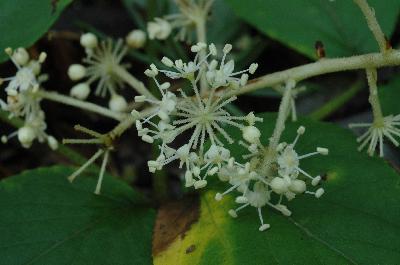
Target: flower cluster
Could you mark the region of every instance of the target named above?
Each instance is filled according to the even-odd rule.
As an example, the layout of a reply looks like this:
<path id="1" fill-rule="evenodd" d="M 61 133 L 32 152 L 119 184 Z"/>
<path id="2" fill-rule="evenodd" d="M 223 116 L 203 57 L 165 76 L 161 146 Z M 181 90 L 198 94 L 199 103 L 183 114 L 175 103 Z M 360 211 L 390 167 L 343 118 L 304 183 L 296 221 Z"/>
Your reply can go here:
<path id="1" fill-rule="evenodd" d="M 266 157 L 266 151 L 269 147 L 263 146 L 260 141 L 261 133 L 255 124 L 262 120 L 251 113 L 245 116 L 233 116 L 223 108 L 229 103 L 235 100 L 235 96 L 228 97 L 228 93 L 239 89 L 246 84 L 249 74 L 253 74 L 257 68 L 258 64 L 253 64 L 246 70 L 234 72 L 234 60 L 227 60 L 228 55 L 232 48 L 230 44 L 225 45 L 222 51 L 222 57 L 220 61 L 213 59 L 217 54 L 217 50 L 213 44 L 199 43 L 191 47 L 191 51 L 196 54 L 194 60 L 186 63 L 181 60 L 173 61 L 165 56 L 161 62 L 170 69 L 166 70 L 158 69 L 154 64 L 145 72 L 147 76 L 153 78 L 161 94 L 161 100 L 150 99 L 144 96 L 135 97 L 136 102 L 147 102 L 153 105 L 155 109 L 151 115 L 136 121 L 136 127 L 142 140 L 149 143 L 159 143 L 160 155 L 154 160 L 148 161 L 149 170 L 153 172 L 174 161 L 178 161 L 180 167 L 185 167 L 184 179 L 186 187 L 202 188 L 207 185 L 207 177 L 215 175 L 222 181 L 229 183 L 231 187 L 222 193 L 217 193 L 215 199 L 220 200 L 228 193 L 235 191 L 240 193 L 235 200 L 240 206 L 236 209 L 230 209 L 229 214 L 233 217 L 237 217 L 237 212 L 248 206 L 257 207 L 261 224 L 259 231 L 266 230 L 270 226 L 264 223 L 261 208 L 267 205 L 272 207 L 287 216 L 291 214 L 287 207 L 281 203 L 284 197 L 288 200 L 294 199 L 297 194 L 308 193 L 318 198 L 325 192 L 322 188 L 312 191 L 307 190 L 306 179 L 310 180 L 312 186 L 318 185 L 321 180 L 320 176 L 313 177 L 300 167 L 300 160 L 318 154 L 327 155 L 329 151 L 325 148 L 317 148 L 315 152 L 299 156 L 295 150 L 295 146 L 299 138 L 305 131 L 304 127 L 299 128 L 295 139 L 291 144 L 281 143 Z M 242 133 L 242 140 L 238 142 L 250 152 L 242 157 L 246 161 L 242 163 L 226 148 L 225 143 L 234 143 L 225 126 L 238 127 Z M 180 97 L 172 91 L 170 82 L 159 83 L 156 77 L 161 73 L 172 79 L 184 79 L 190 83 L 190 92 L 178 89 Z M 206 90 L 199 88 L 202 77 L 206 82 Z M 174 142 L 185 143 L 174 149 Z M 274 197 L 278 198 L 278 203 L 272 203 Z M 138 112 L 131 113 L 140 118 Z M 209 147 L 205 147 L 207 141 L 211 143 Z M 175 141 L 178 137 L 183 139 Z M 208 53 L 203 52 L 207 49 Z"/>
<path id="2" fill-rule="evenodd" d="M 127 54 L 127 49 L 122 40 L 118 40 L 115 44 L 111 39 L 99 42 L 96 36 L 91 33 L 86 33 L 81 36 L 80 41 L 81 46 L 85 48 L 86 57 L 82 61 L 87 65 L 77 64 L 73 64 L 69 66 L 68 71 L 69 78 L 74 81 L 78 81 L 84 78 L 88 79 L 85 81 L 77 84 L 70 90 L 70 95 L 81 100 L 86 100 L 90 93 L 90 85 L 95 82 L 97 82 L 95 93 L 96 96 L 106 97 L 107 93 L 111 95 L 111 98 L 109 102 L 109 107 L 111 110 L 120 112 L 125 110 L 127 106 L 127 102 L 122 96 L 118 94 L 118 89 L 124 86 L 124 81 L 117 73 L 119 69 L 125 69 L 130 65 L 122 63 L 122 59 Z M 131 42 L 133 37 L 130 36 L 126 38 Z"/>
<path id="3" fill-rule="evenodd" d="M 152 21 L 147 24 L 147 29 L 150 39 L 156 39 L 163 40 L 167 38 L 171 33 L 174 29 L 178 29 L 177 38 L 182 41 L 191 39 L 191 29 L 196 28 L 193 26 L 205 23 L 209 12 L 214 1 L 215 0 L 175 0 L 176 3 L 179 9 L 179 13 L 168 15 L 161 18 L 156 18 Z"/>
<path id="4" fill-rule="evenodd" d="M 361 151 L 368 145 L 367 152 L 371 157 L 373 155 L 376 148 L 379 143 L 379 153 L 380 157 L 384 157 L 383 145 L 383 141 L 384 137 L 388 138 L 395 146 L 399 146 L 399 142 L 394 138 L 400 137 L 400 115 L 393 116 L 392 114 L 381 119 L 376 120 L 371 123 L 358 123 L 349 125 L 350 128 L 368 128 L 367 131 L 357 138 L 357 140 L 360 144 L 358 150 Z"/>
<path id="5" fill-rule="evenodd" d="M 224 45 L 222 61 L 210 60 L 211 56 L 217 56 L 217 50 L 213 44 L 208 46 L 202 42 L 191 47 L 192 52 L 196 54 L 194 60 L 186 63 L 181 60 L 173 61 L 166 57 L 162 59 L 163 64 L 172 70 L 160 70 L 154 64 L 145 72 L 147 76 L 153 78 L 161 94 L 161 100 L 153 100 L 143 96 L 134 97 L 136 102 L 149 102 L 155 106 L 155 112 L 148 117 L 137 121 L 136 126 L 139 136 L 145 141 L 151 143 L 155 140 L 159 140 L 160 153 L 157 159 L 148 162 L 149 170 L 153 172 L 176 160 L 180 161 L 180 167 L 185 166 L 185 179 L 187 187 L 193 186 L 197 189 L 203 187 L 207 184 L 206 177 L 215 174 L 223 165 L 228 163 L 230 158 L 230 151 L 224 147 L 224 141 L 230 143 L 234 142 L 224 127 L 231 126 L 245 130 L 261 119 L 256 117 L 251 113 L 246 116 L 233 116 L 224 109 L 226 105 L 235 100 L 236 96 L 226 97 L 226 91 L 237 88 L 245 84 L 248 78 L 247 72 L 254 73 L 258 64 L 252 64 L 247 70 L 234 72 L 234 64 L 233 60 L 226 62 L 226 57 L 232 48 L 230 44 Z M 185 92 L 181 89 L 179 90 L 180 98 L 170 89 L 171 85 L 167 82 L 160 84 L 156 78 L 160 72 L 172 79 L 184 79 L 189 81 L 191 92 Z M 180 134 L 185 139 L 185 132 L 191 132 L 191 136 L 179 148 L 174 148 L 172 144 Z M 208 87 L 206 95 L 200 93 L 199 82 L 202 78 L 206 78 Z M 209 53 L 203 57 L 199 54 L 208 48 Z M 205 141 L 210 141 L 212 146 L 205 148 Z M 221 94 L 216 91 L 219 87 L 225 88 Z M 139 115 L 135 111 L 133 115 Z"/>
<path id="6" fill-rule="evenodd" d="M 41 53 L 38 60 L 31 59 L 27 51 L 23 48 L 19 48 L 14 51 L 10 48 L 6 48 L 6 52 L 17 69 L 16 76 L 0 79 L 0 84 L 4 82 L 9 82 L 5 90 L 7 97 L 6 103 L 0 99 L 0 108 L 10 113 L 10 118 L 15 117 L 24 118 L 24 125 L 16 131 L 7 136 L 2 136 L 1 140 L 4 144 L 12 137 L 17 136 L 22 146 L 26 148 L 30 147 L 35 139 L 41 142 L 47 142 L 52 149 L 58 148 L 58 143 L 56 139 L 45 132 L 47 127 L 45 120 L 45 114 L 40 105 L 41 98 L 38 94 L 40 87 L 40 83 L 46 79 L 46 75 L 40 75 L 41 69 L 41 64 L 46 60 L 46 53 Z"/>
<path id="7" fill-rule="evenodd" d="M 280 212 L 286 216 L 291 216 L 291 211 L 282 202 L 284 197 L 289 201 L 293 199 L 299 194 L 305 193 L 314 195 L 317 198 L 321 197 L 324 192 L 324 188 L 319 188 L 315 191 L 308 191 L 306 181 L 308 178 L 313 186 L 318 185 L 321 180 L 320 176 L 313 177 L 304 170 L 300 168 L 300 160 L 312 156 L 320 154 L 323 155 L 328 155 L 328 149 L 318 147 L 315 152 L 302 155 L 298 155 L 294 148 L 299 138 L 305 131 L 305 127 L 299 127 L 296 138 L 291 144 L 283 143 L 279 144 L 274 153 L 267 156 L 261 151 L 263 147 L 259 142 L 260 133 L 253 134 L 257 136 L 251 139 L 245 139 L 251 144 L 241 143 L 250 151 L 250 155 L 243 156 L 246 158 L 251 158 L 247 163 L 241 164 L 232 160 L 218 172 L 219 179 L 228 183 L 232 186 L 224 192 L 216 194 L 215 199 L 219 201 L 227 194 L 233 191 L 237 191 L 241 194 L 235 198 L 235 202 L 241 205 L 238 208 L 229 210 L 229 214 L 235 219 L 237 216 L 237 212 L 248 206 L 252 206 L 256 208 L 258 213 L 261 225 L 258 230 L 263 231 L 269 228 L 269 224 L 264 224 L 262 213 L 262 207 L 269 206 Z M 277 203 L 270 202 L 277 195 Z M 247 133 L 243 130 L 243 137 Z"/>

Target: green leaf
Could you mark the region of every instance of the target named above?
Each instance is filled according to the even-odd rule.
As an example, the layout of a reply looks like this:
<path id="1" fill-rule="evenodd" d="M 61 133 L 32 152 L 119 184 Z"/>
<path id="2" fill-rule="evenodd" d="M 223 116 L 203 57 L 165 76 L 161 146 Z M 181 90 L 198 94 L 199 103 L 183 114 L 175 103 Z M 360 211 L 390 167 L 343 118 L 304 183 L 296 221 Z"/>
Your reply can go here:
<path id="1" fill-rule="evenodd" d="M 18 264 L 59 265 L 94 264 L 115 265 L 138 264 L 151 264 L 151 241 L 154 216 L 153 210 L 148 208 L 139 194 L 125 184 L 109 176 L 105 176 L 101 195 L 96 195 L 92 192 L 96 184 L 96 179 L 81 176 L 72 184 L 67 181 L 66 177 L 72 172 L 70 168 L 60 167 L 52 167 L 26 171 L 20 175 L 8 178 L 0 182 L 0 221 L 0 264 L 9 265 Z"/>
<path id="2" fill-rule="evenodd" d="M 294 139 L 298 125 L 305 125 L 307 131 L 299 140 L 295 150 L 300 154 L 312 152 L 316 146 L 328 147 L 331 153 L 327 156 L 317 156 L 302 160 L 301 168 L 313 175 L 326 173 L 326 181 L 322 184 L 326 192 L 319 200 L 310 195 L 301 195 L 287 204 L 292 213 L 292 217 L 285 217 L 270 208 L 264 208 L 263 213 L 265 222 L 270 224 L 271 228 L 263 232 L 258 232 L 259 222 L 255 208 L 248 207 L 239 212 L 238 218 L 232 219 L 227 213 L 228 209 L 235 207 L 232 196 L 225 197 L 218 203 L 214 198 L 217 190 L 209 190 L 201 195 L 198 215 L 192 213 L 193 218 L 182 232 L 155 254 L 154 260 L 155 264 L 247 264 L 321 264 L 325 265 L 350 264 L 397 264 L 400 259 L 400 176 L 382 159 L 371 157 L 356 151 L 357 144 L 354 137 L 349 131 L 327 123 L 316 122 L 304 119 L 296 123 L 288 123 L 282 140 L 290 142 Z M 263 114 L 264 122 L 258 126 L 264 135 L 264 142 L 271 135 L 276 116 L 272 114 Z M 232 151 L 237 155 L 243 152 L 238 145 L 232 147 Z M 174 229 L 175 222 L 171 222 L 171 226 L 163 230 Z M 156 232 L 162 229 L 156 225 Z M 196 204 L 192 202 L 192 208 L 196 208 Z M 186 206 L 184 211 L 191 207 Z"/>
<path id="3" fill-rule="evenodd" d="M 0 0 L 0 30 L 1 34 L 0 39 L 0 62 L 6 61 L 7 57 L 4 51 L 5 48 L 10 47 L 14 48 L 30 46 L 46 32 L 57 19 L 63 10 L 72 0 L 20 0 Z"/>
<path id="4" fill-rule="evenodd" d="M 384 115 L 396 115 L 400 114 L 400 106 L 399 102 L 400 96 L 400 77 L 395 77 L 395 78 L 385 85 L 379 87 L 378 91 L 381 103 L 382 109 Z"/>
<path id="5" fill-rule="evenodd" d="M 334 1 L 322 0 L 308 0 L 304 1 L 292 0 L 281 1 L 271 0 L 254 0 L 250 1 L 234 0 L 226 0 L 232 7 L 239 16 L 262 32 L 307 56 L 312 58 L 316 58 L 314 47 L 315 42 L 319 40 L 324 43 L 326 51 L 328 57 L 347 56 L 353 55 L 356 53 L 362 53 L 378 51 L 378 46 L 374 38 L 367 25 L 366 21 L 358 7 L 350 0 L 346 1 L 340 0 Z M 385 34 L 389 37 L 394 30 L 400 6 L 399 0 L 367 0 L 374 9 L 378 20 Z"/>

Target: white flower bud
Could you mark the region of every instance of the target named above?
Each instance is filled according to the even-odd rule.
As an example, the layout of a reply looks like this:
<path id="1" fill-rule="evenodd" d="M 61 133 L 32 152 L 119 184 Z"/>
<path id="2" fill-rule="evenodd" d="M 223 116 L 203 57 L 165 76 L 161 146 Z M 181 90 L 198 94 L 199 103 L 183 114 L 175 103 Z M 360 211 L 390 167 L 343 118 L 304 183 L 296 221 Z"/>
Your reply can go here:
<path id="1" fill-rule="evenodd" d="M 203 188 L 207 185 L 207 181 L 205 180 L 199 180 L 194 182 L 194 187 L 195 189 L 199 189 Z"/>
<path id="2" fill-rule="evenodd" d="M 8 142 L 8 137 L 6 135 L 2 135 L 1 137 L 1 141 L 4 145 L 5 144 Z"/>
<path id="3" fill-rule="evenodd" d="M 321 180 L 321 177 L 320 176 L 316 176 L 312 181 L 311 183 L 313 187 L 314 186 L 318 185 Z"/>
<path id="4" fill-rule="evenodd" d="M 209 46 L 209 50 L 211 54 L 211 55 L 215 56 L 217 55 L 217 51 L 216 47 L 214 43 L 211 43 Z"/>
<path id="5" fill-rule="evenodd" d="M 194 180 L 192 176 L 192 174 L 189 170 L 185 172 L 185 187 L 189 187 L 193 186 L 194 182 Z"/>
<path id="6" fill-rule="evenodd" d="M 248 80 L 249 76 L 246 74 L 242 74 L 240 81 L 240 85 L 243 86 L 245 86 Z"/>
<path id="7" fill-rule="evenodd" d="M 258 64 L 256 63 L 252 63 L 249 68 L 249 72 L 250 74 L 254 74 L 258 67 Z"/>
<path id="8" fill-rule="evenodd" d="M 219 201 L 222 200 L 223 195 L 220 193 L 216 193 L 215 198 L 215 200 Z"/>
<path id="9" fill-rule="evenodd" d="M 213 167 L 208 173 L 208 175 L 212 176 L 213 175 L 217 173 L 219 169 L 217 168 L 219 167 Z"/>
<path id="10" fill-rule="evenodd" d="M 88 84 L 86 83 L 79 83 L 77 84 L 71 88 L 70 92 L 70 96 L 74 97 L 81 100 L 86 100 L 90 92 L 90 88 Z"/>
<path id="11" fill-rule="evenodd" d="M 134 97 L 134 101 L 138 103 L 144 102 L 146 100 L 146 96 L 142 95 L 138 96 L 136 96 Z"/>
<path id="12" fill-rule="evenodd" d="M 80 43 L 83 47 L 88 49 L 92 49 L 98 46 L 98 40 L 95 34 L 88 32 L 90 33 L 86 33 L 82 35 L 81 35 L 80 39 Z"/>
<path id="13" fill-rule="evenodd" d="M 135 125 L 136 125 L 136 129 L 139 131 L 143 129 L 142 124 L 139 120 L 136 120 Z"/>
<path id="14" fill-rule="evenodd" d="M 141 115 L 139 114 L 141 113 L 136 110 L 134 108 L 131 112 L 131 115 L 137 119 L 140 119 Z"/>
<path id="15" fill-rule="evenodd" d="M 259 231 L 264 231 L 269 228 L 270 228 L 270 225 L 268 224 L 264 224 L 259 227 Z"/>
<path id="16" fill-rule="evenodd" d="M 145 135 L 142 136 L 142 140 L 145 142 L 150 143 L 150 144 L 154 142 L 154 139 L 150 136 L 145 134 Z"/>
<path id="17" fill-rule="evenodd" d="M 145 32 L 141 30 L 137 29 L 135 30 L 131 30 L 133 31 L 129 32 L 125 39 L 128 46 L 132 48 L 138 49 L 143 48 L 146 42 L 146 37 L 147 37 Z"/>
<path id="18" fill-rule="evenodd" d="M 231 209 L 228 211 L 228 212 L 231 217 L 233 218 L 237 218 L 238 216 L 235 210 Z"/>
<path id="19" fill-rule="evenodd" d="M 48 136 L 47 141 L 49 146 L 52 150 L 56 150 L 58 147 L 58 141 L 52 136 Z"/>
<path id="20" fill-rule="evenodd" d="M 162 63 L 168 67 L 172 67 L 174 64 L 172 60 L 167 57 L 164 56 L 161 61 Z"/>
<path id="21" fill-rule="evenodd" d="M 305 127 L 304 126 L 300 126 L 297 130 L 297 134 L 302 135 L 303 135 L 305 131 Z"/>
<path id="22" fill-rule="evenodd" d="M 248 203 L 248 198 L 244 196 L 238 196 L 237 198 L 236 196 L 235 202 L 239 204 L 243 204 Z"/>
<path id="23" fill-rule="evenodd" d="M 279 177 L 275 177 L 270 183 L 270 186 L 272 190 L 278 194 L 282 194 L 288 191 L 288 184 L 284 179 Z"/>
<path id="24" fill-rule="evenodd" d="M 127 107 L 127 103 L 124 97 L 121 96 L 117 94 L 113 94 L 109 102 L 109 108 L 113 111 L 119 112 L 123 112 Z"/>
<path id="25" fill-rule="evenodd" d="M 180 59 L 179 59 L 175 61 L 175 65 L 178 69 L 182 69 L 183 67 L 183 61 Z"/>
<path id="26" fill-rule="evenodd" d="M 47 53 L 43 52 L 41 52 L 39 56 L 38 61 L 39 63 L 43 63 L 46 59 L 47 57 Z"/>
<path id="27" fill-rule="evenodd" d="M 31 60 L 28 64 L 28 66 L 32 71 L 35 76 L 39 75 L 39 74 L 41 70 L 41 65 L 38 61 L 34 60 Z"/>
<path id="28" fill-rule="evenodd" d="M 292 180 L 289 186 L 289 189 L 293 192 L 297 194 L 301 194 L 301 193 L 305 192 L 306 188 L 306 185 L 304 181 L 297 179 L 293 180 Z"/>
<path id="29" fill-rule="evenodd" d="M 320 198 L 324 193 L 324 189 L 323 188 L 319 188 L 315 193 L 315 196 L 316 198 Z"/>
<path id="30" fill-rule="evenodd" d="M 223 53 L 227 54 L 228 53 L 232 50 L 232 45 L 230 44 L 225 44 L 224 48 L 223 49 Z"/>
<path id="31" fill-rule="evenodd" d="M 242 129 L 242 135 L 244 139 L 250 143 L 258 143 L 259 139 L 261 135 L 260 131 L 254 126 L 247 126 L 243 128 Z"/>
<path id="32" fill-rule="evenodd" d="M 158 75 L 158 70 L 155 64 L 151 64 L 150 67 L 150 68 L 153 72 L 154 73 L 156 74 L 154 75 Z"/>
<path id="33" fill-rule="evenodd" d="M 18 139 L 23 147 L 25 148 L 29 148 L 32 144 L 33 140 L 36 138 L 36 134 L 33 128 L 29 126 L 23 126 L 25 127 L 21 127 L 18 131 Z"/>
<path id="34" fill-rule="evenodd" d="M 77 64 L 72 64 L 68 69 L 68 75 L 71 80 L 76 81 L 82 79 L 86 74 L 86 69 L 83 65 Z"/>
<path id="35" fill-rule="evenodd" d="M 322 155 L 328 155 L 329 154 L 329 150 L 326 148 L 317 147 L 317 152 L 321 154 Z"/>
<path id="36" fill-rule="evenodd" d="M 153 70 L 147 69 L 146 69 L 144 73 L 145 73 L 145 75 L 152 78 L 156 76 L 158 73 L 151 71 Z"/>
<path id="37" fill-rule="evenodd" d="M 192 46 L 191 49 L 192 52 L 197 53 L 204 49 L 204 48 L 208 46 L 204 43 L 198 42 L 200 43 L 196 43 L 198 44 Z"/>
<path id="38" fill-rule="evenodd" d="M 26 49 L 20 47 L 15 50 L 12 56 L 15 61 L 17 64 L 22 66 L 27 64 L 30 58 L 28 52 L 27 53 Z"/>
<path id="39" fill-rule="evenodd" d="M 150 39 L 156 39 L 163 40 L 167 38 L 170 34 L 172 29 L 171 24 L 167 21 L 163 19 L 159 18 L 155 18 L 154 21 L 149 22 L 147 25 L 147 29 L 149 36 Z"/>

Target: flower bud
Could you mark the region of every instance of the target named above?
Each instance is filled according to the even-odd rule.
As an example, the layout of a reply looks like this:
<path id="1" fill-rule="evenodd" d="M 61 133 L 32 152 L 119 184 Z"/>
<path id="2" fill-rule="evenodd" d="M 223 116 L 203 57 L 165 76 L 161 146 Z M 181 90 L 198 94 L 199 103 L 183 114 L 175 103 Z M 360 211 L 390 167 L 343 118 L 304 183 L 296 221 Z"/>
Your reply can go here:
<path id="1" fill-rule="evenodd" d="M 56 150 L 58 147 L 58 142 L 53 136 L 49 136 L 47 139 L 48 144 L 49 146 L 52 150 Z"/>
<path id="2" fill-rule="evenodd" d="M 74 97 L 81 100 L 86 100 L 90 92 L 90 88 L 88 84 L 86 83 L 78 83 L 78 84 L 72 87 L 70 91 L 70 96 Z"/>
<path id="3" fill-rule="evenodd" d="M 86 69 L 83 65 L 77 64 L 72 64 L 68 69 L 68 75 L 71 80 L 76 81 L 82 79 L 86 74 Z"/>
<path id="4" fill-rule="evenodd" d="M 254 126 L 247 126 L 243 128 L 242 129 L 242 134 L 244 139 L 250 143 L 258 143 L 259 139 L 261 135 L 260 131 Z"/>
<path id="5" fill-rule="evenodd" d="M 109 102 L 109 108 L 113 111 L 120 112 L 124 111 L 127 107 L 127 103 L 124 97 L 121 96 L 117 94 L 113 94 Z"/>
<path id="6" fill-rule="evenodd" d="M 275 177 L 270 183 L 271 189 L 278 194 L 282 194 L 288 191 L 288 184 L 284 179 L 279 177 Z"/>
<path id="7" fill-rule="evenodd" d="M 146 34 L 144 31 L 136 29 L 137 30 L 132 30 L 132 31 L 128 33 L 125 40 L 128 46 L 132 48 L 138 49 L 143 48 L 146 42 Z"/>
<path id="8" fill-rule="evenodd" d="M 291 191 L 297 194 L 301 194 L 301 193 L 305 192 L 306 188 L 306 185 L 304 181 L 297 179 L 296 179 L 292 181 L 291 182 L 289 186 L 290 191 Z"/>
<path id="9" fill-rule="evenodd" d="M 14 52 L 12 56 L 13 58 L 17 64 L 22 66 L 27 64 L 29 60 L 29 55 L 25 48 L 17 48 Z"/>
<path id="10" fill-rule="evenodd" d="M 159 18 L 155 18 L 154 21 L 149 22 L 147 25 L 147 29 L 149 36 L 150 39 L 156 39 L 163 40 L 167 38 L 170 34 L 172 29 L 171 24 L 166 20 Z"/>
<path id="11" fill-rule="evenodd" d="M 25 148 L 29 148 L 32 144 L 33 140 L 36 138 L 36 134 L 33 128 L 29 126 L 23 126 L 25 127 L 21 127 L 18 131 L 18 139 L 23 147 Z"/>
<path id="12" fill-rule="evenodd" d="M 98 43 L 98 39 L 97 38 L 94 34 L 89 32 L 82 35 L 81 34 L 80 43 L 84 48 L 92 49 L 96 47 L 97 47 Z"/>

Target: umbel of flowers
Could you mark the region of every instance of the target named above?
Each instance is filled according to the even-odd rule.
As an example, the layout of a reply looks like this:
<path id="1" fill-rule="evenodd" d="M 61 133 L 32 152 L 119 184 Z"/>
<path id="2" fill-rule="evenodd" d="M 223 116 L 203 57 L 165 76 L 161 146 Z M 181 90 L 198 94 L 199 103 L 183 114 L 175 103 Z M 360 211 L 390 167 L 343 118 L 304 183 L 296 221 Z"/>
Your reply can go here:
<path id="1" fill-rule="evenodd" d="M 270 226 L 263 221 L 262 210 L 263 206 L 270 206 L 288 217 L 291 213 L 283 203 L 283 199 L 292 200 L 299 194 L 308 193 L 318 198 L 325 192 L 321 187 L 311 192 L 307 187 L 307 181 L 312 186 L 318 185 L 321 180 L 320 176 L 313 177 L 300 167 L 300 160 L 315 155 L 328 155 L 328 149 L 319 147 L 313 152 L 299 156 L 294 147 L 299 138 L 305 131 L 304 127 L 299 127 L 297 136 L 291 144 L 284 143 L 274 144 L 280 137 L 291 101 L 294 82 L 288 82 L 282 108 L 275 135 L 269 146 L 263 146 L 260 141 L 261 133 L 255 125 L 263 120 L 250 113 L 245 116 L 233 116 L 225 109 L 226 105 L 236 100 L 236 96 L 229 96 L 230 92 L 238 90 L 247 83 L 248 77 L 256 71 L 258 65 L 254 63 L 247 69 L 235 72 L 235 61 L 227 59 L 233 46 L 227 44 L 223 47 L 221 60 L 213 59 L 219 54 L 214 44 L 197 43 L 190 48 L 195 55 L 194 61 L 186 62 L 179 60 L 174 61 L 165 57 L 161 60 L 167 69 L 159 69 L 153 64 L 145 73 L 156 83 L 162 98 L 156 101 L 145 96 L 138 96 L 134 99 L 138 102 L 148 102 L 156 108 L 150 116 L 136 120 L 136 127 L 139 135 L 145 142 L 158 144 L 160 152 L 156 159 L 147 162 L 150 173 L 161 169 L 166 165 L 174 161 L 184 168 L 184 179 L 186 187 L 203 188 L 207 186 L 207 179 L 212 177 L 228 183 L 231 187 L 224 192 L 216 194 L 215 199 L 219 201 L 227 194 L 235 191 L 238 207 L 228 212 L 233 217 L 237 217 L 237 212 L 248 206 L 256 207 L 261 224 L 259 230 L 263 231 Z M 234 142 L 228 131 L 233 127 L 239 128 L 242 132 L 243 141 L 238 142 L 250 152 L 243 157 L 246 162 L 237 162 L 242 159 L 231 155 L 228 145 Z M 179 88 L 177 92 L 172 91 L 170 82 L 159 83 L 157 77 L 160 73 L 171 79 L 187 79 L 190 88 L 189 92 Z M 203 77 L 206 81 L 207 89 L 200 89 L 200 81 Z M 274 203 L 272 194 L 276 194 L 279 200 Z M 132 115 L 140 118 L 138 111 L 133 111 Z M 206 148 L 205 141 L 210 141 L 210 146 Z"/>
<path id="2" fill-rule="evenodd" d="M 47 142 L 52 149 L 57 149 L 58 143 L 56 139 L 46 133 L 47 125 L 45 121 L 45 114 L 40 105 L 41 98 L 38 94 L 40 89 L 40 84 L 47 79 L 47 75 L 41 75 L 41 65 L 46 59 L 46 53 L 42 52 L 37 60 L 31 59 L 27 51 L 23 48 L 19 48 L 13 51 L 11 48 L 7 48 L 5 51 L 17 69 L 16 75 L 9 77 L 0 79 L 0 84 L 4 82 L 9 82 L 5 90 L 7 97 L 6 103 L 0 99 L 0 105 L 1 109 L 9 112 L 9 118 L 18 117 L 24 119 L 24 124 L 16 131 L 10 134 L 1 137 L 1 141 L 5 143 L 10 139 L 16 136 L 23 147 L 29 148 L 35 140 L 42 142 Z"/>

